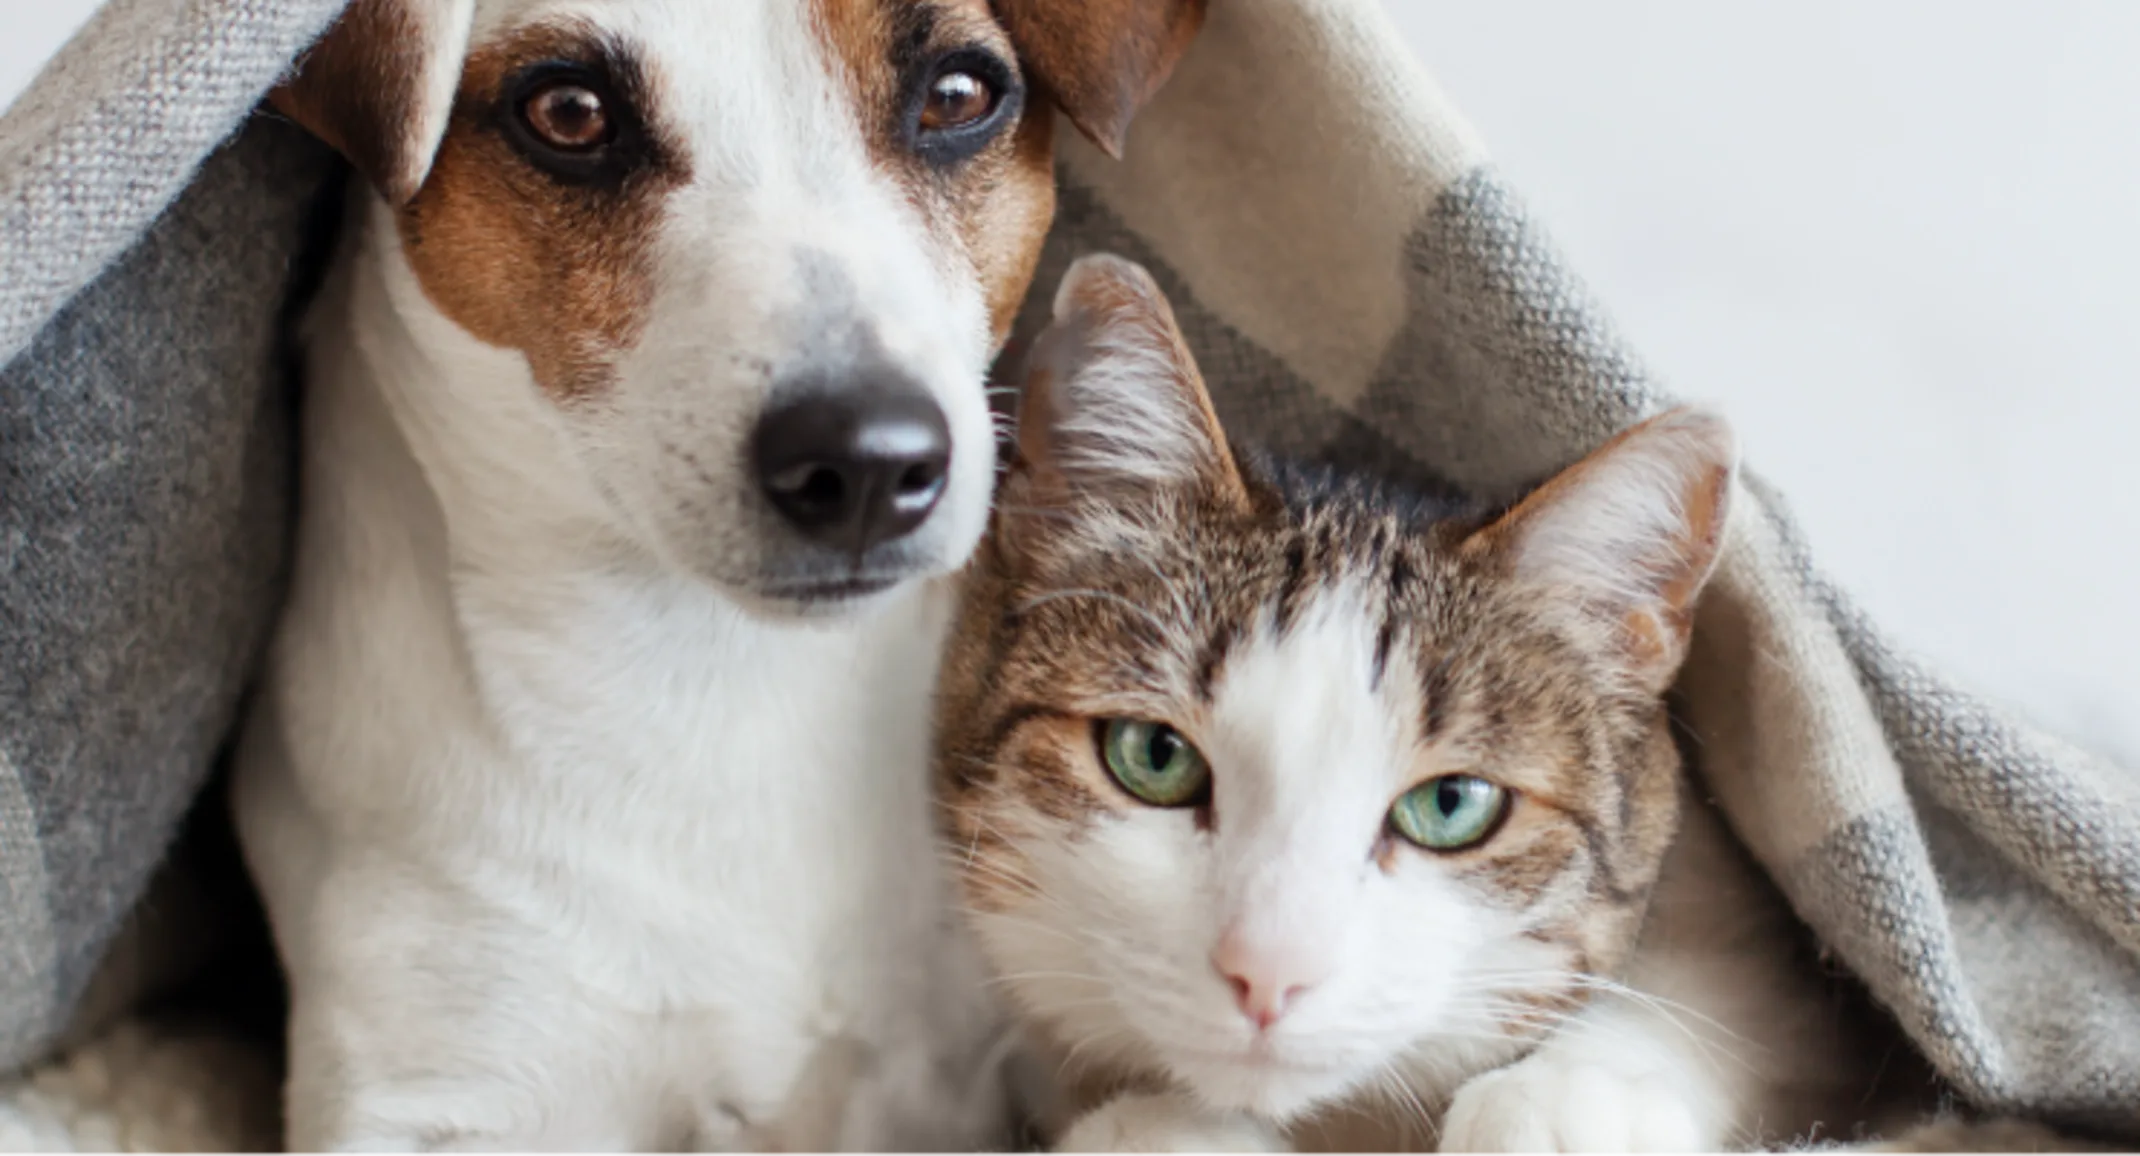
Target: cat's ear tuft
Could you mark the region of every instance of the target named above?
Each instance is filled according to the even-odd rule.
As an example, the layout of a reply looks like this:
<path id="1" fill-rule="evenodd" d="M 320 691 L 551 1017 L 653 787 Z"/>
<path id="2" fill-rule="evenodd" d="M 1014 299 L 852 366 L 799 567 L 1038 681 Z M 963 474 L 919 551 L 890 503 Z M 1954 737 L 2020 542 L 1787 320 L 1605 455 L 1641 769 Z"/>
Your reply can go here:
<path id="1" fill-rule="evenodd" d="M 1535 491 L 1502 518 L 1476 534 L 1466 548 L 1498 555 L 1513 578 L 1603 617 L 1616 629 L 1631 671 L 1648 690 L 1659 694 L 1669 686 L 1684 658 L 1695 603 L 1716 564 L 1725 536 L 1738 457 L 1736 438 L 1723 418 L 1702 409 L 1681 408 L 1659 415 L 1624 432 Z"/>
<path id="2" fill-rule="evenodd" d="M 1110 502 L 1140 498 L 1158 488 L 1196 486 L 1220 501 L 1245 501 L 1246 491 L 1207 392 L 1166 299 L 1147 271 L 1122 257 L 1100 254 L 1078 259 L 1064 275 L 1054 299 L 1053 320 L 1031 347 L 1019 426 L 1019 457 L 1036 490 L 1058 499 Z"/>

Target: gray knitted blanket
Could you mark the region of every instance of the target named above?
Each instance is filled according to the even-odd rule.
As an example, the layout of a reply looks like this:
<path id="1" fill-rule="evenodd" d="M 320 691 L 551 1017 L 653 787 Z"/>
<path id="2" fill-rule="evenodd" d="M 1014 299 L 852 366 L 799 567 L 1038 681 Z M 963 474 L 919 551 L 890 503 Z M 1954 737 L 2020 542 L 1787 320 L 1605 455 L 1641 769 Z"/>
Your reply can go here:
<path id="1" fill-rule="evenodd" d="M 282 337 L 341 168 L 330 154 L 253 107 L 340 0 L 113 0 L 0 122 L 0 1069 L 34 1057 L 190 966 L 218 910 L 148 905 L 175 934 L 159 944 L 125 929 L 217 759 L 277 600 L 289 509 L 291 380 Z M 1075 253 L 1105 247 L 1147 264 L 1170 294 L 1230 424 L 1279 449 L 1379 463 L 1489 492 L 1546 474 L 1666 401 L 1370 0 L 1225 0 L 1117 164 L 1063 133 L 1062 211 L 1038 277 L 1043 294 Z M 1895 650 L 1812 565 L 1778 496 L 1754 480 L 1700 623 L 1681 694 L 1708 785 L 1740 836 L 1835 959 L 1855 972 L 1965 1101 L 2140 1139 L 2140 774 L 2108 765 L 1992 709 Z"/>

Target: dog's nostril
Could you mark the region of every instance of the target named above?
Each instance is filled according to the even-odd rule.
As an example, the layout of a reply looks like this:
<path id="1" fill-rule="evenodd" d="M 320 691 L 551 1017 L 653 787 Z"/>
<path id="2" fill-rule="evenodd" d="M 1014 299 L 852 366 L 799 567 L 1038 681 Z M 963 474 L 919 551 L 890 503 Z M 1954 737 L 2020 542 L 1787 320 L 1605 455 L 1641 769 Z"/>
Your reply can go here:
<path id="1" fill-rule="evenodd" d="M 899 477 L 898 488 L 901 495 L 911 495 L 926 491 L 938 485 L 944 476 L 940 466 L 934 463 L 923 463 L 909 466 Z"/>
<path id="2" fill-rule="evenodd" d="M 911 532 L 924 522 L 944 491 L 950 460 L 950 431 L 940 408 L 915 386 L 897 383 L 844 389 L 811 396 L 771 410 L 760 419 L 752 444 L 760 483 L 770 503 L 792 527 L 811 538 L 855 553 Z"/>
<path id="3" fill-rule="evenodd" d="M 764 482 L 769 493 L 806 506 L 831 509 L 841 505 L 845 495 L 846 486 L 837 470 L 814 463 L 805 463 L 789 469 L 768 474 Z"/>

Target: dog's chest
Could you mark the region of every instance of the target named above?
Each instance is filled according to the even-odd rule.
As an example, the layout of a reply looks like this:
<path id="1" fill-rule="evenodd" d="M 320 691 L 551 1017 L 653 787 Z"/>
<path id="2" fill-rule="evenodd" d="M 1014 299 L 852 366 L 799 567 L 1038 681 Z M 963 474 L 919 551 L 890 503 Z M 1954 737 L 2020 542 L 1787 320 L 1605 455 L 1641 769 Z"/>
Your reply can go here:
<path id="1" fill-rule="evenodd" d="M 679 588 L 617 589 L 582 598 L 572 615 L 523 614 L 478 592 L 463 591 L 479 686 L 519 763 L 489 797 L 486 858 L 522 867 L 523 903 L 586 933 L 563 940 L 583 981 L 650 1008 L 699 1008 L 736 1002 L 785 1005 L 814 1019 L 847 1019 L 846 994 L 871 1003 L 887 953 L 927 952 L 943 905 L 927 785 L 928 704 L 943 613 L 939 592 L 919 589 L 861 625 L 768 627 Z"/>
<path id="2" fill-rule="evenodd" d="M 991 1029 L 974 965 L 953 929 L 935 845 L 927 772 L 928 706 L 944 609 L 940 592 L 919 590 L 860 626 L 763 628 L 733 614 L 708 613 L 674 590 L 614 592 L 560 615 L 461 590 L 478 687 L 514 758 L 481 772 L 490 782 L 457 793 L 463 852 L 454 856 L 490 917 L 505 915 L 551 963 L 575 998 L 601 1007 L 640 1040 L 646 1080 L 672 1084 L 679 1103 L 718 1091 L 719 1102 L 693 1106 L 704 1142 L 753 1146 L 764 1128 L 792 1130 L 833 1103 L 866 1135 L 885 1135 L 879 1118 L 902 1101 L 937 1099 L 936 1114 L 959 1114 L 937 1072 L 970 1074 Z M 817 1109 L 796 1100 L 833 1096 Z"/>

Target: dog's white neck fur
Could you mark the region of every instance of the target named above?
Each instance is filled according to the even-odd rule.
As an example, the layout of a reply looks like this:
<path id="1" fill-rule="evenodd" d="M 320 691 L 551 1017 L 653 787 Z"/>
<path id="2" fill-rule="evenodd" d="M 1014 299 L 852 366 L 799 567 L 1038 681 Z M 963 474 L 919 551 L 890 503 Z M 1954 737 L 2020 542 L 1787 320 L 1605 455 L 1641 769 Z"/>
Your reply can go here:
<path id="1" fill-rule="evenodd" d="M 345 248 L 313 319 L 304 502 L 292 602 L 243 756 L 238 808 L 247 844 L 299 989 L 293 1013 L 292 1143 L 403 1147 L 454 1141 L 546 1147 L 972 1144 L 1002 1107 L 984 1061 L 996 1028 L 963 941 L 951 933 L 936 864 L 926 768 L 927 702 L 949 598 L 939 583 L 909 582 L 863 613 L 825 622 L 763 618 L 635 544 L 565 446 L 571 436 L 517 354 L 484 346 L 437 313 L 413 278 L 384 207 L 374 202 Z"/>

